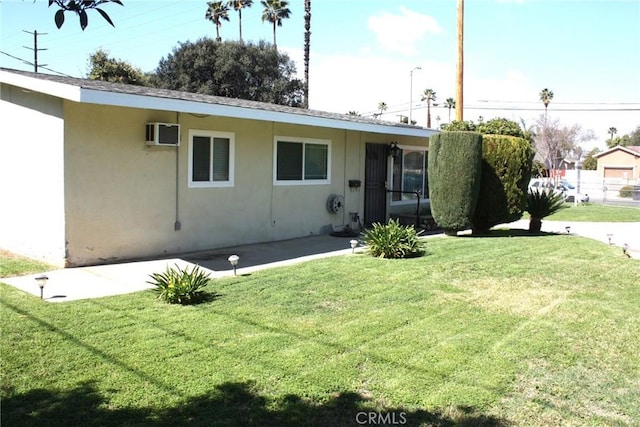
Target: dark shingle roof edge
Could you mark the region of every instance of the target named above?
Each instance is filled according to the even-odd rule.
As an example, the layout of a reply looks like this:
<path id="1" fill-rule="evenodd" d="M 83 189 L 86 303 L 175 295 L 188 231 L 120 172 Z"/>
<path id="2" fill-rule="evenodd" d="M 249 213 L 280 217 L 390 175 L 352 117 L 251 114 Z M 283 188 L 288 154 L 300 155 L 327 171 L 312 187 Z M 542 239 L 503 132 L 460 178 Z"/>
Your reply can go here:
<path id="1" fill-rule="evenodd" d="M 15 70 L 0 67 L 0 82 L 11 84 L 81 102 L 111 105 L 229 116 L 262 120 L 268 120 L 337 128 L 360 130 L 372 132 L 424 137 L 430 136 L 439 132 L 437 130 L 357 116 L 287 106 L 247 100 L 194 93 L 94 80 Z M 65 96 L 58 91 L 47 91 L 40 82 L 49 82 L 78 90 L 80 94 Z"/>

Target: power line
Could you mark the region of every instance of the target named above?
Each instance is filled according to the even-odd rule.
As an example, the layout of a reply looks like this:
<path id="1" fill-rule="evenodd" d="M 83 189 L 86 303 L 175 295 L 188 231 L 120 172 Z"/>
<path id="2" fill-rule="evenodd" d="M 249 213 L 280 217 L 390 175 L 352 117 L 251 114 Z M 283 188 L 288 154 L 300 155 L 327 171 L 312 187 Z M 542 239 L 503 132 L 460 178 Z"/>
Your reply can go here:
<path id="1" fill-rule="evenodd" d="M 22 62 L 28 65 L 35 65 L 35 64 L 31 62 L 18 57 L 10 54 L 3 51 L 0 51 L 0 53 Z M 74 77 L 67 74 L 54 70 L 42 65 L 39 65 L 39 67 L 57 74 L 67 77 Z"/>

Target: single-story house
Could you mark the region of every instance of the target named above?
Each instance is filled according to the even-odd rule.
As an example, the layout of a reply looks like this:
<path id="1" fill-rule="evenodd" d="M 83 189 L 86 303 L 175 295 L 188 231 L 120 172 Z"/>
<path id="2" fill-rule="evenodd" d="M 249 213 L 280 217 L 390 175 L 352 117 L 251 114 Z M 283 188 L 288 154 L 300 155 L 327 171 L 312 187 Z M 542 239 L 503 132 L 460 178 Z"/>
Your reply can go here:
<path id="1" fill-rule="evenodd" d="M 611 178 L 631 180 L 640 180 L 640 146 L 616 146 L 594 156 L 597 160 L 597 166 L 598 176 L 602 178 Z"/>
<path id="2" fill-rule="evenodd" d="M 3 119 L 0 129 L 0 178 L 4 206 L 0 210 L 0 248 L 66 266 L 80 266 L 309 236 L 386 220 L 394 210 L 411 209 L 416 203 L 416 193 L 424 203 L 428 198 L 426 175 L 428 139 L 436 130 L 366 118 L 243 100 L 28 72 L 0 68 L 0 109 Z"/>

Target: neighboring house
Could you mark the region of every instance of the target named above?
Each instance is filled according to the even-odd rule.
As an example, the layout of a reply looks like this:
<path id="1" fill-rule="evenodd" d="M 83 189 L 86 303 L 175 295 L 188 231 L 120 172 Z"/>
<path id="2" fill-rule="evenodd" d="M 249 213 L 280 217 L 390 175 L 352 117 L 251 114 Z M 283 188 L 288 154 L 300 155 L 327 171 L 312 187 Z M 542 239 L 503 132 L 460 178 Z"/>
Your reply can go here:
<path id="1" fill-rule="evenodd" d="M 426 173 L 428 138 L 438 131 L 365 118 L 220 97 L 25 72 L 0 68 L 0 112 L 3 118 L 0 130 L 0 177 L 3 205 L 0 211 L 0 248 L 68 266 L 79 266 L 286 239 L 331 232 L 349 226 L 386 220 L 393 209 L 415 206 L 414 194 L 389 193 L 387 189 L 417 191 L 426 200 Z M 400 148 L 396 156 L 389 156 L 392 141 Z"/>
<path id="2" fill-rule="evenodd" d="M 616 146 L 594 156 L 597 160 L 597 166 L 598 176 L 602 178 L 611 178 L 629 180 L 640 180 L 640 146 Z"/>

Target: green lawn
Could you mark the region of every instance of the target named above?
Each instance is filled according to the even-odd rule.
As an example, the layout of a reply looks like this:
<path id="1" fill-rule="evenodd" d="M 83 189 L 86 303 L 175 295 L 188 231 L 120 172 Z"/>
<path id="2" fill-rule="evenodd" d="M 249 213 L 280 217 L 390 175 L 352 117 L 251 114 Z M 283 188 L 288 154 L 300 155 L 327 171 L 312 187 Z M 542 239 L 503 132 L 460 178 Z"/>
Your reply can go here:
<path id="1" fill-rule="evenodd" d="M 216 296 L 212 301 L 194 306 L 174 306 L 159 302 L 152 291 L 107 298 L 53 304 L 2 284 L 2 423 L 8 426 L 74 425 L 91 426 L 151 425 L 292 426 L 356 425 L 370 415 L 361 412 L 380 411 L 377 419 L 409 425 L 529 426 L 638 425 L 640 418 L 640 262 L 623 256 L 615 247 L 572 235 L 529 236 L 520 232 L 497 231 L 490 237 L 429 238 L 427 256 L 404 260 L 376 259 L 360 254 L 325 259 L 215 281 L 209 288 Z"/>
<path id="2" fill-rule="evenodd" d="M 599 204 L 595 204 L 589 203 L 577 205 L 566 203 L 567 208 L 559 211 L 545 219 L 556 221 L 569 221 L 592 222 L 640 222 L 640 208 L 636 207 L 616 206 L 610 206 Z"/>

